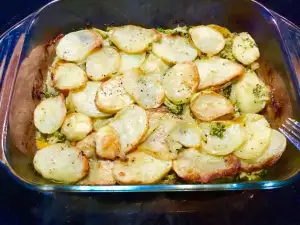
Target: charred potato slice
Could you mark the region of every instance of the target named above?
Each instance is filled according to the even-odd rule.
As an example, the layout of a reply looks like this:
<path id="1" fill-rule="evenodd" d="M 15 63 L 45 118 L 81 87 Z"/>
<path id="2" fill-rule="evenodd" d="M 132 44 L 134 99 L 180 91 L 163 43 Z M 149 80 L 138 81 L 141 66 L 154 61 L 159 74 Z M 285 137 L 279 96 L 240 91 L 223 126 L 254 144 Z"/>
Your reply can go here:
<path id="1" fill-rule="evenodd" d="M 88 163 L 88 159 L 75 147 L 71 147 L 65 144 L 55 144 L 40 150 L 35 154 L 33 161 L 34 166 L 35 170 L 39 173 L 45 178 L 56 182 L 63 183 L 74 183 L 78 181 L 84 177 L 88 172 L 89 167 Z"/>
<path id="2" fill-rule="evenodd" d="M 215 179 L 220 178 L 226 176 L 231 176 L 235 175 L 238 171 L 240 165 L 239 161 L 236 157 L 232 156 L 224 156 L 226 157 L 219 156 L 215 156 L 204 153 L 192 148 L 186 149 L 180 152 L 177 159 L 173 161 L 173 169 L 179 177 L 189 182 L 202 183 L 209 183 Z"/>
<path id="3" fill-rule="evenodd" d="M 156 158 L 149 154 L 142 152 L 137 151 L 127 155 L 127 160 L 125 161 L 117 160 L 114 162 L 113 173 L 118 183 L 125 184 L 151 184 L 159 181 L 171 170 L 172 166 L 172 161 L 168 160 L 161 160 Z"/>

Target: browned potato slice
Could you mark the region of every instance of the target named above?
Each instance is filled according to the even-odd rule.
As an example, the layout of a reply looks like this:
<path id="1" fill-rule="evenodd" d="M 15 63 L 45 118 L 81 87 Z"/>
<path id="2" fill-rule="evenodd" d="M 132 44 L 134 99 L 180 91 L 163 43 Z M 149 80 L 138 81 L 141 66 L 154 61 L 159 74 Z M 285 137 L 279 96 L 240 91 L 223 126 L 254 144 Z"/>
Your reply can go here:
<path id="1" fill-rule="evenodd" d="M 191 110 L 194 115 L 194 116 L 203 121 L 211 121 L 228 114 L 233 114 L 234 112 L 234 107 L 231 102 L 221 95 L 213 91 L 203 91 L 194 95 L 191 100 L 190 105 Z"/>
<path id="2" fill-rule="evenodd" d="M 223 157 L 215 156 L 203 153 L 196 149 L 190 148 L 191 149 L 186 149 L 179 153 L 178 158 L 173 161 L 173 168 L 177 175 L 183 179 L 189 182 L 205 183 L 209 183 L 215 179 L 226 176 L 231 176 L 235 175 L 238 171 L 240 165 L 239 161 L 236 157 L 232 156 L 227 156 Z"/>
<path id="3" fill-rule="evenodd" d="M 36 170 L 39 173 L 45 178 L 58 182 L 63 183 L 73 183 L 78 181 L 84 177 L 88 172 L 89 167 L 88 163 L 88 159 L 82 154 L 80 150 L 74 147 L 71 147 L 65 144 L 58 143 L 60 144 L 54 144 L 38 151 L 34 157 L 33 163 Z"/>
<path id="4" fill-rule="evenodd" d="M 95 133 L 92 133 L 90 134 L 80 141 L 79 140 L 76 144 L 76 148 L 77 148 L 83 152 L 86 157 L 90 158 L 94 156 L 95 156 L 96 147 L 95 140 Z"/>

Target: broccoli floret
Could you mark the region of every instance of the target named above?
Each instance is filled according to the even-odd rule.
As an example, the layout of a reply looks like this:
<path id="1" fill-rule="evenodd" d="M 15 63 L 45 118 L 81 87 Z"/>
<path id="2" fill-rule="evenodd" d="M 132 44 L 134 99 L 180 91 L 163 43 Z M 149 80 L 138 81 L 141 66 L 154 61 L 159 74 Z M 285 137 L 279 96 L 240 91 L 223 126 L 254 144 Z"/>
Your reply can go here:
<path id="1" fill-rule="evenodd" d="M 223 50 L 219 53 L 220 57 L 230 60 L 235 61 L 235 57 L 234 57 L 232 52 L 233 38 L 231 37 L 232 38 L 228 38 L 226 41 L 225 48 L 224 46 Z"/>
<path id="2" fill-rule="evenodd" d="M 264 169 L 261 170 L 248 173 L 244 172 L 240 172 L 237 177 L 237 180 L 240 181 L 250 181 L 257 180 L 262 178 L 266 175 L 267 171 Z"/>
<path id="3" fill-rule="evenodd" d="M 226 130 L 225 125 L 217 122 L 218 123 L 212 123 L 210 126 L 210 135 L 220 137 L 218 138 L 222 138 L 224 137 L 224 133 Z"/>
<path id="4" fill-rule="evenodd" d="M 171 112 L 177 115 L 181 113 L 183 109 L 183 106 L 185 105 L 181 104 L 179 105 L 175 104 L 168 99 L 166 98 L 164 102 L 164 104 L 169 110 Z"/>
<path id="5" fill-rule="evenodd" d="M 57 131 L 52 134 L 48 134 L 46 138 L 47 142 L 50 144 L 60 143 L 64 143 L 66 140 L 65 134 L 64 136 L 61 132 Z"/>
<path id="6" fill-rule="evenodd" d="M 177 175 L 175 173 L 171 173 L 171 174 L 166 175 L 161 182 L 163 184 L 175 184 L 179 182 L 178 179 Z"/>
<path id="7" fill-rule="evenodd" d="M 189 27 L 187 26 L 181 26 L 183 27 L 177 26 L 176 28 L 172 29 L 166 29 L 160 28 L 156 28 L 156 30 L 162 33 L 172 35 L 180 35 L 180 36 L 188 38 L 188 33 Z"/>

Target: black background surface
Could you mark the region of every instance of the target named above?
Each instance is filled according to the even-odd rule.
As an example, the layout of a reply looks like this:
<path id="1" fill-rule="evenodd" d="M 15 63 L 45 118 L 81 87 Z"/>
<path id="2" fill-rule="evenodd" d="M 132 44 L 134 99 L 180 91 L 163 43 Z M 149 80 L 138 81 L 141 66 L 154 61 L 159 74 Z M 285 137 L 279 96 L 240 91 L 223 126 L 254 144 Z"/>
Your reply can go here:
<path id="1" fill-rule="evenodd" d="M 0 166 L 0 225 L 19 225 L 28 224 L 32 225 L 89 224 L 95 225 L 110 224 L 139 224 L 148 225 L 157 224 L 161 225 L 174 224 L 178 225 L 185 224 L 217 224 L 258 225 L 263 224 L 282 225 L 300 225 L 300 180 L 293 185 L 276 190 L 236 192 L 206 192 L 157 194 L 150 193 L 138 194 L 83 194 L 79 195 L 73 194 L 45 194 L 27 190 L 15 181 Z M 19 0 L 2 0 L 0 6 L 0 33 L 1 33 L 32 12 L 48 2 L 47 0 L 33 0 L 29 1 Z M 300 26 L 300 0 L 261 0 L 262 3 Z M 157 207 L 155 201 L 162 198 L 168 198 L 181 203 L 183 207 L 177 207 L 175 211 L 170 209 Z M 192 206 L 186 207 L 192 201 Z"/>

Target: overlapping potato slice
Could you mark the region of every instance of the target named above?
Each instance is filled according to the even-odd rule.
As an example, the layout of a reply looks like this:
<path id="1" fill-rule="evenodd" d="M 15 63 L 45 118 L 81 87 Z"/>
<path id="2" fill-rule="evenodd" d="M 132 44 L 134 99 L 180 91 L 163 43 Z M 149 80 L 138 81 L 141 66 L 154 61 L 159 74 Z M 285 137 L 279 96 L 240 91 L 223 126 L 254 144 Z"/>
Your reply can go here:
<path id="1" fill-rule="evenodd" d="M 108 160 L 92 160 L 90 161 L 89 162 L 89 173 L 87 177 L 81 181 L 80 180 L 79 184 L 84 185 L 112 185 L 116 183 L 116 181 L 114 177 L 113 176 L 112 170 L 113 166 L 113 162 Z"/>
<path id="2" fill-rule="evenodd" d="M 108 125 L 113 127 L 118 135 L 119 135 L 121 147 L 121 151 L 120 152 L 121 156 L 125 154 L 136 147 L 143 137 L 147 131 L 148 127 L 148 117 L 146 111 L 142 108 L 136 105 L 130 105 L 117 113 L 114 120 Z"/>
<path id="3" fill-rule="evenodd" d="M 286 139 L 283 134 L 273 129 L 272 130 L 270 142 L 270 143 L 265 152 L 260 156 L 254 159 L 249 160 L 245 160 L 241 159 L 241 170 L 247 172 L 251 172 L 253 171 L 260 170 L 266 167 L 271 166 L 275 163 L 276 163 L 283 153 L 286 147 Z"/>
<path id="4" fill-rule="evenodd" d="M 227 28 L 214 24 L 210 24 L 206 26 L 216 30 L 221 33 L 224 37 L 225 38 L 229 38 L 233 35 Z"/>
<path id="5" fill-rule="evenodd" d="M 95 103 L 99 110 L 109 113 L 113 113 L 117 112 L 123 108 L 133 103 L 133 101 L 131 97 L 125 91 L 123 83 L 125 83 L 125 80 L 123 76 L 117 76 L 103 83 L 102 84 L 98 90 L 95 99 Z"/>
<path id="6" fill-rule="evenodd" d="M 221 33 L 212 27 L 206 26 L 200 25 L 202 26 L 197 26 L 190 29 L 189 33 L 194 44 L 200 51 L 207 54 L 208 55 L 214 55 L 218 53 L 224 48 L 225 44 L 225 39 Z"/>
<path id="7" fill-rule="evenodd" d="M 34 111 L 34 124 L 37 129 L 42 133 L 48 134 L 52 134 L 53 133 L 59 129 L 63 123 L 66 116 L 66 112 L 67 112 L 65 104 L 65 100 L 62 94 L 56 97 L 53 97 L 42 100 L 37 106 Z"/>
<path id="8" fill-rule="evenodd" d="M 199 76 L 197 69 L 197 68 L 194 63 L 190 62 L 184 62 L 186 63 L 181 63 L 177 64 L 170 69 L 164 76 L 162 84 L 168 99 L 175 103 L 181 104 L 186 103 L 189 101 L 192 96 L 196 91 L 200 81 Z"/>
<path id="9" fill-rule="evenodd" d="M 90 79 L 96 81 L 100 81 L 107 78 L 115 73 L 117 73 L 120 67 L 120 55 L 116 49 L 112 47 L 104 47 L 100 49 L 96 51 L 95 51 L 87 57 L 86 62 L 86 72 L 89 78 Z"/>
<path id="10" fill-rule="evenodd" d="M 157 57 L 155 54 L 151 53 L 150 53 L 140 67 L 140 68 L 144 73 L 148 74 L 152 73 L 163 74 L 168 70 L 169 66 L 168 64 L 164 62 L 161 58 Z"/>
<path id="11" fill-rule="evenodd" d="M 103 127 L 109 124 L 114 118 L 112 117 L 110 118 L 97 118 L 93 119 L 93 130 L 96 131 L 97 131 Z"/>
<path id="12" fill-rule="evenodd" d="M 163 118 L 161 118 L 158 125 L 154 130 L 143 143 L 138 146 L 138 149 L 150 152 L 152 154 L 158 158 L 165 160 L 170 160 L 176 158 L 177 154 L 177 150 L 182 148 L 182 145 L 177 141 L 170 135 L 172 131 L 176 128 L 177 123 L 180 119 L 175 118 L 170 114 L 166 113 Z"/>
<path id="13" fill-rule="evenodd" d="M 226 98 L 223 96 L 213 91 L 203 91 L 198 93 L 193 96 L 190 102 L 190 106 L 191 110 L 194 115 L 194 116 L 203 121 L 211 121 L 225 115 L 234 113 L 234 107 L 230 101 Z"/>
<path id="14" fill-rule="evenodd" d="M 98 131 L 95 135 L 96 150 L 96 154 L 100 157 L 106 159 L 114 159 L 120 154 L 121 148 L 120 139 L 119 135 L 114 128 L 108 125 L 108 126 L 103 127 L 100 129 Z"/>
<path id="15" fill-rule="evenodd" d="M 79 140 L 76 144 L 76 148 L 77 148 L 83 152 L 86 157 L 91 158 L 95 156 L 96 147 L 95 140 L 95 133 L 92 133 L 90 134 L 80 141 Z"/>
<path id="16" fill-rule="evenodd" d="M 124 75 L 124 80 L 123 85 L 128 94 L 133 98 L 135 102 L 139 104 L 142 107 L 146 109 L 154 108 L 158 108 L 163 102 L 164 100 L 165 92 L 161 84 L 155 79 L 151 76 L 145 75 L 141 70 L 137 69 L 133 70 L 131 70 L 127 71 Z"/>
<path id="17" fill-rule="evenodd" d="M 186 149 L 180 152 L 177 159 L 173 161 L 173 169 L 179 177 L 189 182 L 193 182 L 208 183 L 215 179 L 226 176 L 230 176 L 235 175 L 238 171 L 240 165 L 239 161 L 236 157 L 232 156 L 215 156 L 200 152 L 201 151 L 191 148 L 190 149 Z"/>
<path id="18" fill-rule="evenodd" d="M 65 35 L 59 42 L 56 48 L 56 55 L 60 58 L 65 60 L 68 61 L 76 62 L 84 60 L 91 51 L 97 47 L 101 46 L 102 40 L 101 36 L 94 31 L 92 30 L 79 30 L 81 31 L 72 32 Z"/>
<path id="19" fill-rule="evenodd" d="M 79 91 L 70 93 L 72 102 L 76 111 L 86 115 L 90 117 L 97 118 L 102 118 L 109 117 L 111 114 L 106 113 L 99 110 L 96 106 L 95 101 L 95 97 L 98 89 L 102 83 L 100 82 L 95 82 L 89 81 L 84 88 Z"/>
<path id="20" fill-rule="evenodd" d="M 195 63 L 199 72 L 200 80 L 199 84 L 198 89 L 204 89 L 213 86 L 224 84 L 236 77 L 237 77 L 244 74 L 245 70 L 243 66 L 235 62 L 225 59 L 223 59 L 219 57 L 211 57 L 213 58 L 196 60 Z"/>
<path id="21" fill-rule="evenodd" d="M 248 160 L 249 159 L 254 159 L 262 155 L 266 150 L 270 142 L 271 135 L 272 131 L 268 122 L 262 115 L 256 114 L 246 114 L 239 120 L 241 120 L 245 123 L 245 127 L 247 136 L 247 140 L 246 141 L 241 147 L 237 149 L 234 153 L 239 158 Z"/>
<path id="22" fill-rule="evenodd" d="M 65 90 L 76 90 L 81 88 L 85 86 L 88 80 L 88 79 L 84 70 L 82 69 L 77 65 L 73 63 L 57 62 L 52 72 L 52 76 L 53 84 L 55 88 L 62 91 Z"/>
<path id="23" fill-rule="evenodd" d="M 239 122 L 229 121 L 221 121 L 217 122 L 205 123 L 200 123 L 200 127 L 202 132 L 203 145 L 202 146 L 202 150 L 210 154 L 220 156 L 229 154 L 239 148 L 246 140 L 246 133 L 243 127 L 243 124 Z"/>
<path id="24" fill-rule="evenodd" d="M 164 117 L 165 116 L 165 112 L 157 112 L 153 111 L 155 112 L 148 111 L 147 114 L 148 112 L 149 120 L 149 125 L 148 129 L 146 133 L 143 137 L 141 141 L 142 142 L 147 139 L 152 132 L 157 128 Z"/>
<path id="25" fill-rule="evenodd" d="M 61 131 L 65 136 L 66 136 L 67 140 L 74 141 L 79 141 L 85 138 L 92 130 L 92 120 L 87 116 L 83 114 L 79 113 L 72 113 L 67 115 L 62 126 Z"/>
<path id="26" fill-rule="evenodd" d="M 150 154 L 141 151 L 137 151 L 127 155 L 126 161 L 116 160 L 114 163 L 113 174 L 116 179 L 118 183 L 125 184 L 151 184 L 157 182 L 161 179 L 171 170 L 172 166 L 172 160 L 161 160 L 154 157 Z"/>
<path id="27" fill-rule="evenodd" d="M 43 176 L 44 178 L 52 180 L 56 182 L 71 183 L 77 182 L 81 179 L 87 174 L 89 169 L 88 160 L 77 148 L 68 146 L 69 145 L 58 143 L 60 144 L 54 144 L 41 150 L 37 151 L 34 157 L 33 162 L 35 170 Z"/>
<path id="28" fill-rule="evenodd" d="M 260 57 L 260 53 L 258 48 L 254 40 L 249 33 L 245 32 L 242 32 L 235 36 L 233 39 L 232 51 L 234 56 L 237 60 L 245 65 L 249 65 L 259 58 Z"/>
<path id="29" fill-rule="evenodd" d="M 127 53 L 138 53 L 145 52 L 148 48 L 151 43 L 160 39 L 160 34 L 154 29 L 147 29 L 137 26 L 131 25 L 127 25 L 125 26 L 117 27 L 113 27 L 111 31 L 111 37 L 110 35 L 111 40 L 118 48 Z"/>
<path id="30" fill-rule="evenodd" d="M 119 73 L 123 74 L 124 73 L 129 70 L 133 69 L 138 68 L 141 66 L 145 59 L 146 55 L 146 53 L 136 54 L 128 54 L 121 52 L 120 54 L 121 58 L 121 62 L 119 70 Z"/>
<path id="31" fill-rule="evenodd" d="M 197 57 L 198 53 L 198 52 L 191 44 L 188 39 L 179 36 L 163 35 L 163 36 L 160 42 L 154 43 L 153 42 L 152 48 L 152 52 L 157 56 L 170 63 L 177 63 L 181 62 L 192 61 Z"/>
<path id="32" fill-rule="evenodd" d="M 233 84 L 231 89 L 230 100 L 235 104 L 236 104 L 239 109 L 242 113 L 257 113 L 261 111 L 265 107 L 266 103 L 269 99 L 269 90 L 267 86 L 260 80 L 254 71 L 247 71 L 238 81 Z"/>

